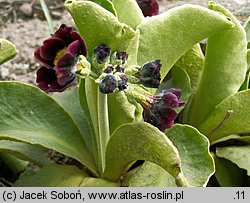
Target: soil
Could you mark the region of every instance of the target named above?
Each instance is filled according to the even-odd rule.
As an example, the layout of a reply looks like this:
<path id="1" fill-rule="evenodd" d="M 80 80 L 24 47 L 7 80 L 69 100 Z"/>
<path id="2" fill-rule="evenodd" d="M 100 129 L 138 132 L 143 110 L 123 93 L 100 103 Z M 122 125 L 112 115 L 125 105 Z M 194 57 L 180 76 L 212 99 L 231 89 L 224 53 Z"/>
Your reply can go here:
<path id="1" fill-rule="evenodd" d="M 36 85 L 35 80 L 36 71 L 39 66 L 34 60 L 33 54 L 36 47 L 42 44 L 43 41 L 50 36 L 49 28 L 38 0 L 0 0 L 0 38 L 4 38 L 9 40 L 14 43 L 19 51 L 19 54 L 12 60 L 0 65 L 0 80 L 13 80 Z M 63 4 L 65 0 L 55 0 L 53 1 L 46 1 L 48 7 L 52 16 L 55 27 L 59 27 L 63 23 L 73 26 L 75 25 L 69 14 L 65 9 Z M 217 0 L 216 2 L 221 4 L 232 11 L 237 17 L 242 24 L 250 15 L 250 0 Z M 173 7 L 188 3 L 196 4 L 206 6 L 208 1 L 209 0 L 198 0 L 194 1 L 190 0 L 159 0 L 160 6 L 160 12 L 163 12 Z M 3 163 L 0 158 L 0 165 L 1 171 L 5 174 L 0 174 L 0 186 L 11 186 L 11 182 L 13 182 L 13 174 Z M 70 161 L 66 156 L 56 155 L 53 160 L 59 163 L 64 163 Z M 50 158 L 55 155 L 53 152 L 53 156 L 50 153 Z"/>

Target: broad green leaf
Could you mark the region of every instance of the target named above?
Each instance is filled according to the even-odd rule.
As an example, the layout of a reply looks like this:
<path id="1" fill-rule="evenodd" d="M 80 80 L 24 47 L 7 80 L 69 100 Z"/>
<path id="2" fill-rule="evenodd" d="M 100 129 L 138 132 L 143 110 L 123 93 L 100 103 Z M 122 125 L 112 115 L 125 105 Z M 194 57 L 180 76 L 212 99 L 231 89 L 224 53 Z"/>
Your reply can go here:
<path id="1" fill-rule="evenodd" d="M 187 5 L 180 6 L 169 10 L 159 15 L 153 17 L 147 18 L 137 27 L 140 31 L 140 37 L 138 55 L 138 63 L 141 65 L 146 62 L 151 60 L 160 59 L 163 65 L 161 71 L 163 78 L 182 55 L 183 55 L 195 45 L 202 40 L 213 35 L 219 31 L 231 28 L 234 25 L 225 16 L 200 6 L 192 5 L 187 4 Z"/>
<path id="2" fill-rule="evenodd" d="M 115 16 L 117 16 L 116 10 L 115 10 L 114 6 L 110 0 L 90 0 L 93 2 L 100 5 L 101 6 L 110 12 Z"/>
<path id="3" fill-rule="evenodd" d="M 11 154 L 16 157 L 23 160 L 32 162 L 40 166 L 46 165 L 50 163 L 48 156 L 48 150 L 45 148 L 38 146 L 28 144 L 24 143 L 11 141 L 7 140 L 0 140 L 0 152 L 5 152 Z"/>
<path id="4" fill-rule="evenodd" d="M 183 174 L 188 182 L 190 186 L 206 186 L 209 179 L 214 172 L 214 163 L 209 151 L 209 142 L 207 138 L 198 131 L 198 130 L 191 126 L 185 125 L 175 124 L 174 126 L 166 131 L 166 134 L 171 141 L 178 150 L 180 156 L 181 162 L 181 169 Z"/>
<path id="5" fill-rule="evenodd" d="M 180 67 L 186 71 L 190 79 L 190 95 L 189 100 L 185 100 L 186 102 L 184 110 L 181 113 L 178 118 L 182 123 L 187 123 L 188 113 L 190 104 L 192 100 L 194 94 L 198 86 L 200 79 L 204 62 L 204 56 L 201 50 L 200 44 L 196 44 L 195 46 L 181 57 L 174 66 L 175 67 Z"/>
<path id="6" fill-rule="evenodd" d="M 250 41 L 250 16 L 246 22 L 245 21 L 244 28 L 245 28 L 247 41 Z"/>
<path id="7" fill-rule="evenodd" d="M 0 158 L 5 164 L 14 174 L 18 174 L 26 169 L 28 165 L 28 162 L 17 158 L 14 156 L 8 153 L 2 152 L 0 152 Z"/>
<path id="8" fill-rule="evenodd" d="M 196 45 L 186 53 L 179 59 L 175 65 L 175 66 L 180 67 L 186 71 L 190 79 L 191 91 L 191 95 L 193 95 L 197 88 L 199 83 L 201 74 L 202 72 L 204 61 L 204 56 L 202 52 L 199 44 L 196 44 Z"/>
<path id="9" fill-rule="evenodd" d="M 99 174 L 102 174 L 105 164 L 105 149 L 110 136 L 109 126 L 108 105 L 108 98 L 107 94 L 102 94 L 99 90 L 98 84 L 96 84 L 94 80 L 87 78 L 85 82 L 85 89 L 86 99 L 88 106 L 90 115 L 93 125 L 95 138 L 96 142 L 95 144 L 96 150 L 95 148 L 96 154 L 96 160 L 95 158 L 98 168 Z"/>
<path id="10" fill-rule="evenodd" d="M 67 112 L 71 117 L 78 127 L 81 133 L 81 135 L 85 142 L 88 149 L 89 153 L 93 155 L 92 137 L 91 136 L 90 131 L 89 124 L 85 115 L 85 113 L 81 107 L 79 97 L 78 91 L 78 87 L 77 86 L 68 89 L 62 93 L 53 93 L 52 98 L 56 100 L 58 104 L 60 104 Z"/>
<path id="11" fill-rule="evenodd" d="M 222 13 L 232 20 L 236 27 L 218 33 L 208 39 L 204 66 L 199 86 L 190 106 L 188 123 L 194 126 L 199 127 L 205 120 L 219 103 L 224 99 L 236 93 L 239 89 L 244 81 L 247 68 L 247 43 L 244 29 L 231 13 L 223 7 L 212 2 L 209 3 L 209 8 Z"/>
<path id="12" fill-rule="evenodd" d="M 96 173 L 94 164 L 88 152 L 84 141 L 81 136 L 79 129 L 64 109 L 50 97 L 37 88 L 32 86 L 17 82 L 0 82 L 0 139 L 4 139 L 15 140 L 32 144 L 40 145 L 47 148 L 54 150 L 72 157 L 88 167 L 92 172 Z"/>
<path id="13" fill-rule="evenodd" d="M 177 177 L 180 173 L 179 163 L 180 163 L 178 152 L 174 146 L 168 138 L 163 133 L 153 126 L 147 123 L 143 122 L 131 124 L 126 124 L 122 125 L 115 130 L 110 139 L 107 146 L 106 151 L 106 167 L 103 176 L 106 179 L 115 182 L 119 180 L 122 175 L 126 172 L 131 164 L 132 163 L 137 160 L 146 160 L 154 163 L 160 166 L 169 172 L 172 176 Z"/>
<path id="14" fill-rule="evenodd" d="M 214 156 L 216 170 L 215 175 L 217 180 L 222 187 L 238 187 L 242 186 L 243 180 L 244 182 L 245 175 L 244 171 L 237 166 L 229 160 L 215 156 L 215 158 Z"/>
<path id="15" fill-rule="evenodd" d="M 227 159 L 234 163 L 240 168 L 247 170 L 247 175 L 250 176 L 250 159 L 249 155 L 250 151 L 250 145 L 247 145 L 243 146 L 236 146 L 220 147 L 216 148 L 216 155 L 219 157 Z"/>
<path id="16" fill-rule="evenodd" d="M 190 95 L 191 88 L 190 87 L 190 79 L 188 75 L 185 70 L 177 66 L 174 66 L 170 71 L 170 78 L 165 78 L 157 91 L 157 93 L 159 93 L 163 90 L 173 88 L 177 88 L 181 89 L 182 94 L 180 99 L 186 102 L 187 103 L 189 99 Z M 176 109 L 177 114 L 178 113 L 186 106 L 179 107 L 181 108 Z"/>
<path id="17" fill-rule="evenodd" d="M 136 61 L 136 55 L 138 44 L 138 32 L 134 31 L 132 28 L 125 24 L 120 22 L 115 16 L 101 6 L 90 1 L 67 0 L 65 3 L 65 6 L 72 16 L 79 31 L 81 35 L 84 39 L 86 41 L 89 52 L 89 57 L 91 57 L 93 53 L 94 48 L 99 45 L 105 43 L 110 47 L 112 51 L 125 51 L 130 55 L 129 60 Z"/>
<path id="18" fill-rule="evenodd" d="M 43 168 L 39 172 L 35 172 L 30 170 L 25 171 L 15 183 L 14 186 L 17 187 L 73 187 L 115 187 L 119 186 L 119 184 L 102 179 L 89 177 L 87 173 L 72 165 L 65 165 L 51 164 Z"/>
<path id="19" fill-rule="evenodd" d="M 0 65 L 5 62 L 15 57 L 18 52 L 18 50 L 16 48 L 14 44 L 7 40 L 0 38 Z"/>
<path id="20" fill-rule="evenodd" d="M 245 136 L 247 135 L 243 136 L 237 135 L 230 135 L 217 140 L 211 144 L 215 144 L 220 142 L 224 142 L 230 140 L 236 140 L 241 142 L 244 143 L 250 144 L 250 133 L 249 135 Z"/>
<path id="21" fill-rule="evenodd" d="M 127 1 L 121 0 L 113 0 L 113 4 L 117 13 L 118 20 L 130 26 L 135 29 L 144 19 L 143 13 L 135 0 L 125 0 Z"/>
<path id="22" fill-rule="evenodd" d="M 250 110 L 249 106 L 250 100 L 250 90 L 246 90 L 236 93 L 235 95 L 231 96 L 224 100 L 218 105 L 215 108 L 215 109 L 201 126 L 200 130 L 204 135 L 208 136 L 211 142 L 231 134 L 247 133 L 250 132 Z"/>
<path id="23" fill-rule="evenodd" d="M 109 115 L 110 121 L 109 119 L 110 127 L 110 133 L 114 133 L 112 132 L 119 126 L 126 123 L 131 123 L 134 121 L 135 117 L 135 110 L 136 112 L 135 106 L 134 106 L 130 103 L 129 102 L 124 92 L 115 92 L 117 93 L 110 94 L 108 98 L 109 110 Z"/>
<path id="24" fill-rule="evenodd" d="M 86 88 L 85 84 L 88 83 L 85 79 L 80 79 L 78 91 L 79 99 L 80 104 L 85 116 L 87 120 L 87 123 L 85 123 L 86 126 L 87 124 L 90 132 L 92 143 L 93 151 L 95 159 L 96 162 L 97 158 L 97 144 L 95 134 L 95 130 L 94 126 L 96 125 L 95 120 L 93 120 L 91 112 L 95 115 L 96 111 L 96 100 L 93 100 L 93 95 L 97 94 L 96 93 L 96 88 L 90 87 L 90 86 Z M 89 102 L 87 98 L 87 94 L 88 94 L 88 98 L 91 100 Z"/>
<path id="25" fill-rule="evenodd" d="M 239 90 L 240 91 L 249 89 L 249 85 L 250 75 L 250 70 L 249 68 L 246 74 L 245 79 Z"/>
<path id="26" fill-rule="evenodd" d="M 161 167 L 153 163 L 149 162 L 145 162 L 142 166 L 138 167 L 127 173 L 122 181 L 123 186 L 136 187 L 176 187 L 176 185 L 174 177 L 172 176 Z"/>
<path id="27" fill-rule="evenodd" d="M 30 171 L 28 170 L 23 173 L 14 185 L 16 187 L 79 187 L 82 183 L 84 179 L 88 176 L 85 172 L 79 169 L 75 166 L 65 165 L 51 164 L 41 169 L 41 171 L 34 173 L 34 171 Z"/>
<path id="28" fill-rule="evenodd" d="M 82 181 L 82 182 L 80 186 L 81 187 L 119 187 L 120 185 L 119 183 L 111 182 L 107 180 L 99 178 L 87 177 Z"/>

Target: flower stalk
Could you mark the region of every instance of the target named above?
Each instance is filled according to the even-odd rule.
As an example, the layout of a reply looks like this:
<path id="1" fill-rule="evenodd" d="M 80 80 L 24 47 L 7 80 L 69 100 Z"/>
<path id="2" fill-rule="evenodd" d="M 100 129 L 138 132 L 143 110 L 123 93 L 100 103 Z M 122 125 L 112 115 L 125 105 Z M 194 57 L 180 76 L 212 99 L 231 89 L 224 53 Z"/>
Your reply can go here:
<path id="1" fill-rule="evenodd" d="M 106 146 L 110 137 L 109 126 L 108 107 L 108 99 L 107 94 L 104 94 L 99 91 L 99 87 L 97 91 L 98 109 L 98 132 L 97 136 L 98 136 L 96 140 L 97 140 L 98 158 L 97 162 L 99 174 L 101 174 L 104 172 L 105 166 L 105 156 Z"/>

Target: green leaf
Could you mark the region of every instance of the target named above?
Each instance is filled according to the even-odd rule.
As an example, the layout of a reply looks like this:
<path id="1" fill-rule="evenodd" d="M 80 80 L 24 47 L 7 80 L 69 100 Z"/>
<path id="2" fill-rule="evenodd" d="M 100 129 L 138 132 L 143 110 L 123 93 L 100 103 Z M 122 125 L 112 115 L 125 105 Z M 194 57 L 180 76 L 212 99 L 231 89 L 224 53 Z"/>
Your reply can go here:
<path id="1" fill-rule="evenodd" d="M 125 24 L 120 22 L 115 16 L 108 11 L 97 4 L 89 1 L 68 0 L 65 2 L 65 6 L 72 16 L 79 31 L 81 35 L 84 39 L 86 41 L 89 52 L 89 57 L 91 57 L 93 53 L 94 48 L 99 45 L 105 43 L 110 47 L 112 51 L 125 51 L 130 55 L 129 60 L 136 61 L 136 56 L 138 44 L 138 32 L 134 31 L 132 28 Z"/>
<path id="2" fill-rule="evenodd" d="M 67 112 L 71 117 L 75 123 L 78 127 L 81 133 L 81 135 L 85 142 L 88 149 L 89 153 L 93 155 L 93 152 L 92 139 L 90 131 L 89 124 L 85 115 L 85 113 L 82 109 L 80 103 L 78 91 L 78 87 L 76 86 L 77 87 L 72 87 L 68 89 L 62 93 L 54 93 L 52 94 L 52 98 L 56 100 L 58 104 L 60 104 Z"/>
<path id="3" fill-rule="evenodd" d="M 139 160 L 146 160 L 154 163 L 162 167 L 169 172 L 172 176 L 177 177 L 180 173 L 179 165 L 180 161 L 179 159 L 178 152 L 174 146 L 168 138 L 163 133 L 153 126 L 147 123 L 143 122 L 131 124 L 126 124 L 122 125 L 115 130 L 110 139 L 107 146 L 106 151 L 106 167 L 104 173 L 102 177 L 108 180 L 112 181 L 117 182 L 123 174 L 127 171 L 129 167 L 134 161 Z"/>
<path id="4" fill-rule="evenodd" d="M 119 187 L 120 185 L 119 183 L 111 182 L 107 180 L 99 178 L 86 177 L 82 182 L 80 186 L 81 187 Z"/>
<path id="5" fill-rule="evenodd" d="M 190 79 L 190 93 L 189 100 L 185 100 L 186 102 L 184 110 L 181 113 L 178 118 L 182 123 L 187 123 L 189 108 L 191 102 L 194 94 L 198 86 L 203 67 L 204 61 L 204 56 L 201 50 L 200 44 L 196 44 L 195 46 L 181 57 L 174 66 L 175 67 L 179 67 L 185 70 L 188 75 Z"/>
<path id="6" fill-rule="evenodd" d="M 115 16 L 117 16 L 117 14 L 113 4 L 110 0 L 90 0 L 93 2 L 100 5 L 101 6 L 110 12 Z"/>
<path id="7" fill-rule="evenodd" d="M 0 140 L 0 152 L 5 152 L 11 154 L 16 157 L 23 160 L 32 162 L 40 166 L 46 165 L 50 163 L 49 159 L 48 158 L 48 150 L 45 148 L 38 146 L 28 144 L 24 143 L 17 142 L 6 140 Z"/>
<path id="8" fill-rule="evenodd" d="M 249 89 L 249 85 L 250 75 L 250 70 L 249 68 L 246 74 L 245 79 L 239 90 L 240 91 Z"/>
<path id="9" fill-rule="evenodd" d="M 231 96 L 224 100 L 218 105 L 215 108 L 215 109 L 201 126 L 200 128 L 200 132 L 209 137 L 210 141 L 213 142 L 216 140 L 231 134 L 247 133 L 250 132 L 250 111 L 249 107 L 250 99 L 250 90 L 246 90 L 236 93 L 235 95 Z"/>
<path id="10" fill-rule="evenodd" d="M 138 167 L 127 173 L 122 181 L 123 185 L 123 186 L 134 187 L 176 187 L 176 185 L 174 177 L 172 176 L 161 167 L 153 163 L 149 162 L 146 161 L 142 166 Z"/>
<path id="11" fill-rule="evenodd" d="M 207 138 L 198 131 L 198 130 L 191 126 L 185 125 L 175 124 L 174 126 L 166 131 L 166 134 L 171 141 L 178 150 L 180 156 L 181 162 L 181 169 L 183 174 L 188 182 L 190 186 L 206 186 L 209 179 L 214 172 L 214 163 L 209 151 L 209 142 Z"/>
<path id="12" fill-rule="evenodd" d="M 52 98 L 38 89 L 32 86 L 16 82 L 1 82 L 0 85 L 0 139 L 6 139 L 15 140 L 32 144 L 40 145 L 67 155 L 72 157 L 88 167 L 94 174 L 96 171 L 93 161 L 88 152 L 84 141 L 78 128 L 71 118 L 62 107 L 57 104 Z"/>
<path id="13" fill-rule="evenodd" d="M 199 83 L 201 74 L 202 72 L 204 61 L 204 56 L 202 52 L 199 44 L 196 44 L 195 46 L 186 53 L 179 59 L 175 65 L 175 66 L 180 67 L 185 70 L 188 75 L 190 79 L 191 91 L 191 95 L 193 95 L 197 88 Z"/>
<path id="14" fill-rule="evenodd" d="M 211 144 L 215 144 L 217 143 L 226 141 L 231 140 L 236 140 L 241 142 L 244 143 L 250 144 L 250 135 L 246 135 L 242 136 L 238 135 L 231 135 L 227 136 L 217 140 Z"/>
<path id="15" fill-rule="evenodd" d="M 135 29 L 144 19 L 143 13 L 135 0 L 125 0 L 127 1 L 121 0 L 113 0 L 113 4 L 117 12 L 117 16 L 120 22 L 122 22 L 130 26 Z"/>
<path id="16" fill-rule="evenodd" d="M 8 153 L 2 152 L 0 152 L 0 157 L 8 168 L 15 174 L 18 174 L 26 169 L 28 165 L 28 162 L 17 158 L 14 156 Z"/>
<path id="17" fill-rule="evenodd" d="M 120 185 L 118 183 L 110 182 L 106 180 L 98 178 L 93 178 L 88 176 L 88 174 L 83 171 L 72 165 L 65 165 L 51 164 L 41 169 L 43 170 L 37 172 L 30 170 L 25 171 L 15 183 L 14 186 L 17 187 L 73 187 L 116 187 Z"/>
<path id="18" fill-rule="evenodd" d="M 138 57 L 138 63 L 141 65 L 146 62 L 151 60 L 160 59 L 163 65 L 161 71 L 162 77 L 163 79 L 173 65 L 177 62 L 177 60 L 195 45 L 202 40 L 222 30 L 233 27 L 233 23 L 228 20 L 225 16 L 200 6 L 190 5 L 189 4 L 181 6 L 168 10 L 168 11 L 154 17 L 147 18 L 137 27 L 140 31 L 140 35 Z"/>
<path id="19" fill-rule="evenodd" d="M 219 157 L 227 159 L 234 163 L 240 168 L 247 170 L 247 175 L 250 176 L 250 159 L 249 155 L 250 151 L 250 145 L 247 145 L 243 146 L 236 146 L 220 147 L 216 148 L 216 155 Z"/>
<path id="20" fill-rule="evenodd" d="M 245 174 L 243 170 L 230 161 L 226 159 L 215 156 L 215 158 L 214 156 L 216 170 L 215 175 L 217 180 L 222 187 L 241 187 L 245 177 L 244 174 Z"/>
<path id="21" fill-rule="evenodd" d="M 244 24 L 244 28 L 246 32 L 246 35 L 247 41 L 250 41 L 250 16 L 248 19 Z"/>
<path id="22" fill-rule="evenodd" d="M 85 124 L 86 126 L 87 124 L 90 132 L 92 143 L 93 151 L 95 159 L 96 162 L 97 160 L 97 143 L 95 134 L 95 130 L 94 125 L 96 125 L 97 124 L 93 122 L 96 120 L 92 120 L 92 114 L 94 111 L 94 116 L 96 112 L 96 100 L 91 97 L 96 94 L 96 88 L 91 87 L 87 87 L 87 90 L 86 88 L 86 84 L 88 86 L 88 82 L 85 81 L 90 79 L 81 79 L 80 79 L 79 83 L 78 94 L 80 104 L 85 116 L 87 121 Z M 87 100 L 89 99 L 93 99 L 90 101 Z M 88 99 L 87 98 L 87 93 L 88 95 Z M 88 81 L 90 82 L 92 80 Z"/>
<path id="23" fill-rule="evenodd" d="M 64 165 L 52 164 L 51 164 L 41 169 L 43 170 L 40 171 L 35 173 L 32 171 L 25 171 L 20 177 L 14 185 L 16 187 L 68 187 L 79 187 L 82 183 L 82 182 L 88 175 L 83 171 L 79 169 L 75 166 Z"/>
<path id="24" fill-rule="evenodd" d="M 109 110 L 110 133 L 113 133 L 116 128 L 121 125 L 127 123 L 131 123 L 133 122 L 135 118 L 135 114 L 136 108 L 130 103 L 129 102 L 124 92 L 115 92 L 117 93 L 110 94 L 108 98 Z"/>
<path id="25" fill-rule="evenodd" d="M 199 86 L 190 106 L 188 123 L 199 128 L 200 126 L 220 102 L 224 99 L 236 93 L 239 89 L 244 81 L 247 68 L 247 43 L 244 29 L 231 13 L 223 7 L 212 2 L 209 2 L 209 8 L 222 13 L 232 20 L 236 27 L 218 33 L 208 39 L 204 66 Z"/>
<path id="26" fill-rule="evenodd" d="M 0 65 L 9 60 L 15 57 L 18 52 L 18 51 L 15 46 L 14 44 L 7 40 L 0 38 Z"/>
<path id="27" fill-rule="evenodd" d="M 182 94 L 180 99 L 186 102 L 187 103 L 189 99 L 190 95 L 191 88 L 190 87 L 190 79 L 188 75 L 185 70 L 177 66 L 174 66 L 170 71 L 170 75 L 171 77 L 164 80 L 157 91 L 159 93 L 163 90 L 173 88 L 177 88 L 181 89 Z M 177 114 L 178 113 L 186 106 L 179 107 L 181 108 L 176 109 Z"/>

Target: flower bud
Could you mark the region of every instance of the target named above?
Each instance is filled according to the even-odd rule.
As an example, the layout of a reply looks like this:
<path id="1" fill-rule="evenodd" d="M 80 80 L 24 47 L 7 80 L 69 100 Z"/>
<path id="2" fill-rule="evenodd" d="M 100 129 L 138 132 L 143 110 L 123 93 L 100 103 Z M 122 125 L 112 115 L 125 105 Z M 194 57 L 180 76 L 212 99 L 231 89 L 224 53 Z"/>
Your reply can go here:
<path id="1" fill-rule="evenodd" d="M 118 83 L 115 76 L 111 74 L 107 74 L 99 83 L 99 88 L 100 92 L 104 94 L 113 93 L 116 89 L 118 87 Z"/>
<path id="2" fill-rule="evenodd" d="M 110 48 L 105 44 L 102 44 L 98 46 L 94 49 L 94 54 L 96 59 L 99 64 L 102 64 L 108 61 L 110 56 L 111 52 Z"/>
<path id="3" fill-rule="evenodd" d="M 158 15 L 159 11 L 159 5 L 157 0 L 136 0 L 143 13 L 143 14 L 145 17 L 148 16 L 153 16 Z"/>
<path id="4" fill-rule="evenodd" d="M 155 60 L 148 62 L 143 65 L 140 70 L 139 77 L 141 84 L 142 84 L 146 87 L 154 88 L 158 88 L 160 84 L 161 78 L 160 70 L 162 65 L 160 62 L 160 60 Z"/>
<path id="5" fill-rule="evenodd" d="M 153 125 L 163 132 L 168 128 L 172 127 L 177 116 L 177 114 L 174 109 L 175 109 L 181 106 L 185 103 L 183 100 L 179 100 L 179 99 L 181 95 L 181 91 L 182 90 L 173 88 L 168 90 L 164 90 L 158 95 L 154 96 L 150 96 L 147 101 L 147 102 L 143 103 L 142 105 L 144 109 L 143 113 L 143 117 L 145 121 Z"/>
<path id="6" fill-rule="evenodd" d="M 120 80 L 118 80 L 118 88 L 121 92 L 121 90 L 127 89 L 128 83 L 127 85 L 128 80 L 127 76 L 124 74 L 122 74 L 118 77 L 120 77 Z"/>
<path id="7" fill-rule="evenodd" d="M 128 58 L 128 54 L 125 52 L 116 52 L 116 58 L 119 60 L 121 60 L 122 64 L 126 64 L 124 63 L 126 62 Z"/>

